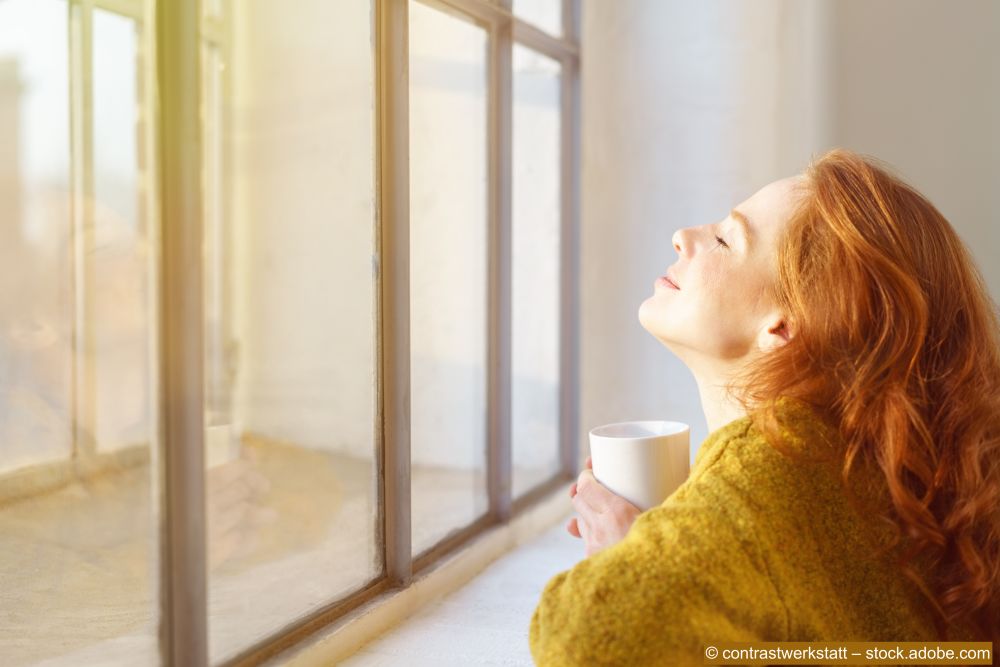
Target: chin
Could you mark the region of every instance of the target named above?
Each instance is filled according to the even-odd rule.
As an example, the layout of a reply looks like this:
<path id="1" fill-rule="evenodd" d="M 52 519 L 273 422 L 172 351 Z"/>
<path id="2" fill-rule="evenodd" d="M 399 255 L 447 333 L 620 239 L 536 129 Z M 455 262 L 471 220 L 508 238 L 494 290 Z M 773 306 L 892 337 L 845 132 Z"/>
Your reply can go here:
<path id="1" fill-rule="evenodd" d="M 638 320 L 640 324 L 645 330 L 658 339 L 664 341 L 670 335 L 663 325 L 670 319 L 668 313 L 664 312 L 662 305 L 658 304 L 655 296 L 647 298 L 639 307 L 637 314 Z"/>
<path id="2" fill-rule="evenodd" d="M 679 336 L 677 331 L 673 330 L 669 327 L 670 321 L 668 317 L 662 313 L 658 313 L 655 308 L 641 306 L 638 313 L 638 318 L 643 329 L 665 347 L 680 358 L 687 347 Z"/>
<path id="3" fill-rule="evenodd" d="M 653 333 L 650 328 L 656 315 L 655 296 L 650 296 L 641 303 L 637 310 L 637 318 L 642 327 L 651 333 Z"/>

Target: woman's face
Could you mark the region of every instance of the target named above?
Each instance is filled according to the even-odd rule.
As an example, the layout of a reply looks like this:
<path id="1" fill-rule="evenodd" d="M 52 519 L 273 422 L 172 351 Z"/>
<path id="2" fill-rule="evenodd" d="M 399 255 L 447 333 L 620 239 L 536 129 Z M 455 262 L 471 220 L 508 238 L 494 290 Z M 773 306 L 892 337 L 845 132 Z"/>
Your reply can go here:
<path id="1" fill-rule="evenodd" d="M 653 294 L 640 305 L 638 316 L 643 327 L 686 362 L 696 355 L 722 361 L 734 361 L 786 341 L 792 328 L 768 297 L 766 290 L 776 278 L 775 258 L 779 240 L 799 194 L 795 189 L 806 177 L 799 175 L 772 182 L 734 208 L 734 212 L 717 222 L 678 230 L 672 238 L 678 258 L 664 274 L 680 288 L 669 287 L 661 277 L 656 280 Z M 746 217 L 747 226 L 740 223 L 740 214 Z"/>

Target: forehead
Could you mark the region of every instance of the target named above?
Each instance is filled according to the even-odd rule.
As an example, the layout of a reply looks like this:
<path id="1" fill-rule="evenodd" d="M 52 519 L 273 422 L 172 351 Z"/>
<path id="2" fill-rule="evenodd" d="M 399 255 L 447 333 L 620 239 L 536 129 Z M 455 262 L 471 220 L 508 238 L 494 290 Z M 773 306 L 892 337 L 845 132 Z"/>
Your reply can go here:
<path id="1" fill-rule="evenodd" d="M 774 181 L 763 187 L 738 207 L 742 212 L 746 214 L 762 234 L 775 233 L 790 216 L 795 204 L 804 193 L 805 175 L 797 175 Z"/>

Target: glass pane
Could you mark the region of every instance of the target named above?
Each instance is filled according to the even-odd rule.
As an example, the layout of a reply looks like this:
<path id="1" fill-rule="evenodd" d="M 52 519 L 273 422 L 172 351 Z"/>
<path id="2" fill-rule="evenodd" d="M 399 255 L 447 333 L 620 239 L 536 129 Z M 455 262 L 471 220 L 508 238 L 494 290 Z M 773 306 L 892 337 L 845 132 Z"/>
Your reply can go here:
<path id="1" fill-rule="evenodd" d="M 481 28 L 413 1 L 410 5 L 410 250 L 412 552 L 417 555 L 487 512 L 486 465 L 487 254 L 487 35 Z"/>
<path id="2" fill-rule="evenodd" d="M 70 164 L 67 11 L 65 3 L 55 0 L 6 0 L 0 4 L 0 25 L 21 27 L 17 30 L 0 31 L 0 197 L 4 223 L 0 225 L 3 278 L 0 282 L 3 346 L 0 352 L 2 396 L 0 427 L 3 433 L 1 471 L 7 474 L 31 465 L 66 459 L 72 452 L 71 396 L 72 354 L 68 343 L 74 317 L 71 305 L 71 270 L 64 260 L 70 236 L 69 207 Z"/>
<path id="3" fill-rule="evenodd" d="M 518 17 L 555 36 L 562 36 L 563 32 L 562 25 L 562 0 L 513 0 L 513 13 Z"/>
<path id="4" fill-rule="evenodd" d="M 93 17 L 94 192 L 96 200 L 94 250 L 102 255 L 102 261 L 93 266 L 95 286 L 92 298 L 97 315 L 93 328 L 97 346 L 104 351 L 94 369 L 96 386 L 97 447 L 103 449 L 130 447 L 147 438 L 151 427 L 144 388 L 148 384 L 150 369 L 147 346 L 148 335 L 146 314 L 152 306 L 147 287 L 149 258 L 144 225 L 140 219 L 139 200 L 137 56 L 138 38 L 134 20 L 95 9 Z"/>
<path id="5" fill-rule="evenodd" d="M 202 49 L 203 167 L 203 225 L 205 266 L 203 275 L 205 330 L 204 334 L 205 354 L 204 364 L 206 412 L 205 419 L 209 437 L 220 432 L 232 421 L 232 399 L 230 369 L 233 346 L 232 287 L 228 268 L 227 255 L 232 247 L 231 226 L 226 224 L 228 212 L 225 206 L 229 193 L 226 187 L 230 179 L 223 178 L 228 165 L 223 160 L 228 151 L 224 137 L 224 61 L 220 50 L 216 45 L 204 44 Z M 207 447 L 208 465 L 214 465 L 220 452 L 217 448 Z"/>
<path id="6" fill-rule="evenodd" d="M 226 48 L 206 48 L 204 83 L 205 154 L 206 462 L 209 544 L 209 632 L 211 661 L 218 662 L 377 578 L 382 572 L 381 553 L 376 552 L 377 491 L 375 458 L 376 394 L 374 143 L 374 91 L 370 2 L 307 0 L 290 5 L 278 0 L 246 0 L 229 28 L 233 42 Z"/>
<path id="7" fill-rule="evenodd" d="M 0 4 L 0 25 L 18 27 L 0 32 L 0 204 L 4 207 L 0 349 L 0 586 L 3 593 L 4 622 L 0 626 L 0 654 L 5 664 L 158 664 L 158 508 L 156 503 L 154 333 L 156 328 L 151 263 L 154 252 L 141 207 L 142 182 L 149 177 L 142 163 L 139 35 L 132 21 L 101 11 L 94 11 L 92 72 L 78 71 L 71 86 L 81 93 L 92 84 L 93 109 L 75 108 L 71 115 L 67 5 L 53 0 L 6 0 Z M 91 135 L 93 152 L 77 151 L 74 163 L 77 197 L 70 207 L 70 125 L 81 138 Z M 84 7 L 75 6 L 74 25 L 81 29 Z"/>
<path id="8" fill-rule="evenodd" d="M 513 55 L 512 306 L 512 494 L 517 497 L 558 472 L 560 463 L 559 441 L 560 275 L 561 170 L 560 65 L 557 61 L 516 44 Z"/>

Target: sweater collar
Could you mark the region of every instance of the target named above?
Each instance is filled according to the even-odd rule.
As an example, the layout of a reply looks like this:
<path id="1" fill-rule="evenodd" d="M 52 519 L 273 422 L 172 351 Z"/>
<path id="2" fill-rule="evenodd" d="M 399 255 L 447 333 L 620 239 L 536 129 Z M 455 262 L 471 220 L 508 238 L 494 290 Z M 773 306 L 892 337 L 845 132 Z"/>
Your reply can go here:
<path id="1" fill-rule="evenodd" d="M 782 437 L 788 449 L 807 456 L 812 455 L 827 459 L 832 455 L 842 451 L 843 441 L 836 427 L 815 407 L 799 399 L 785 396 L 777 399 L 775 414 Z M 716 458 L 722 452 L 722 444 L 734 438 L 750 435 L 763 438 L 763 431 L 758 426 L 751 415 L 744 415 L 711 432 L 700 447 L 695 460 L 695 467 L 700 466 L 702 461 Z"/>

